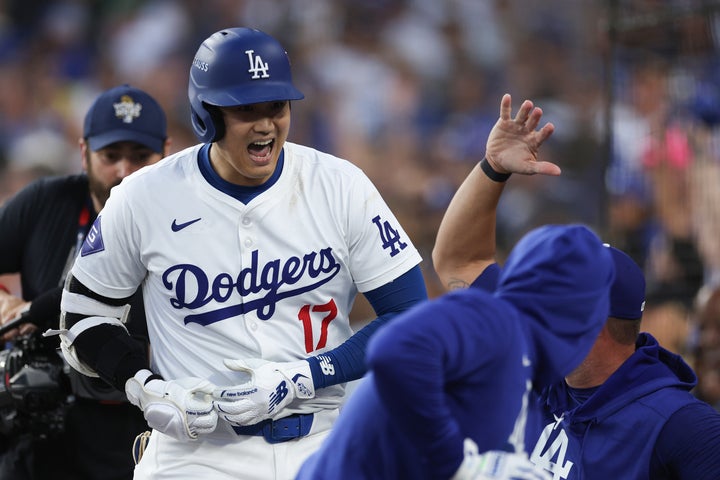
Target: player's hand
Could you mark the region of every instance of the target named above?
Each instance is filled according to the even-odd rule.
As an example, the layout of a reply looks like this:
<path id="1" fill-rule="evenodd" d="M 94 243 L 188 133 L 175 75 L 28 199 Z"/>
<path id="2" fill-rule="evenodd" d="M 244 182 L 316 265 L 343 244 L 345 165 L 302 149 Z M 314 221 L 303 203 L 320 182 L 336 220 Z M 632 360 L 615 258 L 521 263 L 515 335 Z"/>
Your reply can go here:
<path id="1" fill-rule="evenodd" d="M 479 455 L 477 446 L 472 439 L 466 438 L 464 445 L 464 459 L 460 467 L 451 480 L 552 480 L 552 475 L 548 472 L 530 462 L 526 454 L 492 450 Z"/>
<path id="2" fill-rule="evenodd" d="M 129 401 L 141 409 L 148 424 L 152 428 L 180 440 L 196 440 L 198 435 L 211 433 L 215 430 L 218 418 L 217 413 L 213 408 L 212 393 L 216 386 L 207 380 L 191 377 L 168 381 L 155 378 L 148 380 L 152 373 L 148 370 L 141 370 L 126 382 L 125 389 Z"/>
<path id="3" fill-rule="evenodd" d="M 295 399 L 307 399 L 314 398 L 315 394 L 309 363 L 305 360 L 290 362 L 270 362 L 259 359 L 226 359 L 223 364 L 231 370 L 248 374 L 250 378 L 248 382 L 235 386 L 217 388 L 214 393 L 214 404 L 219 416 L 234 425 L 238 426 L 255 424 L 264 420 L 277 418 L 280 412 Z"/>
<path id="4" fill-rule="evenodd" d="M 486 146 L 486 157 L 492 168 L 499 173 L 517 173 L 529 175 L 538 174 L 560 176 L 561 170 L 557 165 L 544 161 L 538 161 L 538 151 L 543 142 L 551 136 L 554 130 L 554 125 L 550 123 L 545 124 L 540 130 L 536 130 L 543 114 L 542 110 L 534 106 L 530 100 L 525 100 L 521 105 L 515 117 L 511 116 L 512 109 L 511 98 L 510 94 L 505 94 L 501 99 L 500 117 L 490 132 Z"/>

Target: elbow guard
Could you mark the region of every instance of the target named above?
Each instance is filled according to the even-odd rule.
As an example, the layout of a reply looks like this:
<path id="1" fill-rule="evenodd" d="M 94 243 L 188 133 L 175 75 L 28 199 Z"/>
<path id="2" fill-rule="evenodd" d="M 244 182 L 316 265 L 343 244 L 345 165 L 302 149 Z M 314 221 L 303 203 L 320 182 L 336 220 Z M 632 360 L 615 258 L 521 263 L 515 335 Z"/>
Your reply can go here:
<path id="1" fill-rule="evenodd" d="M 99 377 L 98 373 L 79 358 L 75 345 L 75 341 L 79 335 L 93 327 L 106 324 L 119 327 L 128 332 L 125 326 L 130 308 L 129 304 L 118 306 L 111 305 L 82 294 L 73 292 L 69 290 L 74 279 L 69 274 L 62 296 L 59 330 L 47 330 L 42 336 L 59 335 L 62 354 L 69 365 L 76 370 L 85 375 L 93 377 Z"/>

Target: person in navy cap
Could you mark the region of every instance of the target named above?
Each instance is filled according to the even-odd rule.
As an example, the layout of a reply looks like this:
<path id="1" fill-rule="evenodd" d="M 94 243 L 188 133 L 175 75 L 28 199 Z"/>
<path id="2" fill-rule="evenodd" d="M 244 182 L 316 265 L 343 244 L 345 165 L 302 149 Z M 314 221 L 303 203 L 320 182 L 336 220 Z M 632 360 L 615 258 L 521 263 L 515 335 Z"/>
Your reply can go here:
<path id="1" fill-rule="evenodd" d="M 108 89 L 98 96 L 85 115 L 83 137 L 79 140 L 82 174 L 44 177 L 28 185 L 7 201 L 0 210 L 0 273 L 20 273 L 22 291 L 18 297 L 0 285 L 0 323 L 5 324 L 20 317 L 27 321 L 4 334 L 3 339 L 17 346 L 29 338 L 45 343 L 54 352 L 56 341 L 41 338 L 40 332 L 48 328 L 58 328 L 62 286 L 79 248 L 114 187 L 130 174 L 162 159 L 169 150 L 166 115 L 158 102 L 147 92 L 127 84 Z M 67 395 L 54 412 L 2 412 L 0 447 L 4 452 L 0 461 L 0 478 L 20 480 L 33 479 L 132 479 L 134 464 L 131 447 L 136 436 L 148 428 L 141 412 L 127 401 L 125 395 L 100 380 L 84 376 L 68 368 L 69 373 L 58 384 L 62 391 L 45 393 Z M 148 345 L 142 299 L 139 291 L 133 298 L 130 316 L 126 325 L 134 340 Z"/>
<path id="2" fill-rule="evenodd" d="M 99 96 L 90 108 L 85 117 L 83 139 L 80 140 L 83 168 L 87 172 L 90 185 L 90 192 L 96 212 L 100 210 L 109 196 L 110 189 L 131 173 L 146 165 L 158 162 L 168 151 L 169 143 L 165 113 L 156 100 L 147 93 L 137 88 L 127 85 L 122 85 L 108 90 Z"/>
<path id="3" fill-rule="evenodd" d="M 531 461 L 562 479 L 594 479 L 617 478 L 650 479 L 716 479 L 720 468 L 720 415 L 707 404 L 697 399 L 691 392 L 697 383 L 696 374 L 681 356 L 666 349 L 649 333 L 641 332 L 642 313 L 645 305 L 645 280 L 641 269 L 628 255 L 612 246 L 608 246 L 615 264 L 616 278 L 611 288 L 609 316 L 591 351 L 579 366 L 561 382 L 544 391 L 539 399 L 543 418 L 540 433 L 527 437 Z"/>

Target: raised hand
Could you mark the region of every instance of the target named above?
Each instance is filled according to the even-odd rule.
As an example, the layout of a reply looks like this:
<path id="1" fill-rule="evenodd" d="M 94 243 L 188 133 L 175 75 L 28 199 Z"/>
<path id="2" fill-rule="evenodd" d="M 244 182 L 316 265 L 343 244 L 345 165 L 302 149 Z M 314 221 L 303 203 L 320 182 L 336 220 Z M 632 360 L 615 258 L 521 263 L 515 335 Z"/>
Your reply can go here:
<path id="1" fill-rule="evenodd" d="M 493 170 L 499 173 L 540 174 L 557 176 L 562 172 L 557 165 L 544 161 L 538 161 L 538 150 L 542 143 L 552 135 L 554 128 L 553 123 L 547 123 L 540 129 L 536 131 L 543 114 L 542 109 L 535 107 L 532 101 L 526 100 L 522 103 L 515 117 L 512 117 L 512 102 L 510 94 L 504 94 L 501 100 L 500 116 L 489 135 L 486 147 L 486 158 Z"/>

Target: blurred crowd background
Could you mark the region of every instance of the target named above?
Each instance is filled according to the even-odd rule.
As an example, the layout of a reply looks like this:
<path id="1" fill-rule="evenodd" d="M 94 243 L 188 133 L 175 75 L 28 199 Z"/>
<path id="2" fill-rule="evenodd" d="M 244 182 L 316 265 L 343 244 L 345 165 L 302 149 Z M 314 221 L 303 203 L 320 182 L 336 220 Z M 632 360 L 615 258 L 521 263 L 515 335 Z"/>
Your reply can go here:
<path id="1" fill-rule="evenodd" d="M 545 111 L 544 120 L 554 122 L 557 131 L 542 149 L 542 158 L 560 164 L 564 174 L 558 178 L 512 176 L 499 207 L 498 243 L 500 260 L 526 230 L 548 222 L 584 222 L 609 242 L 627 251 L 645 269 L 649 286 L 643 329 L 654 333 L 666 347 L 684 355 L 703 379 L 697 393 L 720 407 L 720 49 L 720 2 L 707 0 L 240 0 L 6 0 L 0 3 L 0 203 L 37 176 L 80 171 L 79 139 L 86 110 L 102 89 L 130 82 L 154 95 L 168 112 L 173 153 L 197 142 L 190 127 L 187 82 L 191 61 L 200 43 L 213 32 L 231 26 L 252 26 L 276 36 L 288 49 L 296 82 L 307 98 L 294 103 L 290 141 L 308 144 L 350 160 L 362 168 L 376 184 L 420 250 L 431 297 L 441 292 L 429 259 L 437 228 L 450 198 L 473 166 L 483 157 L 487 134 L 498 117 L 501 94 L 512 93 L 514 110 L 528 97 Z"/>

